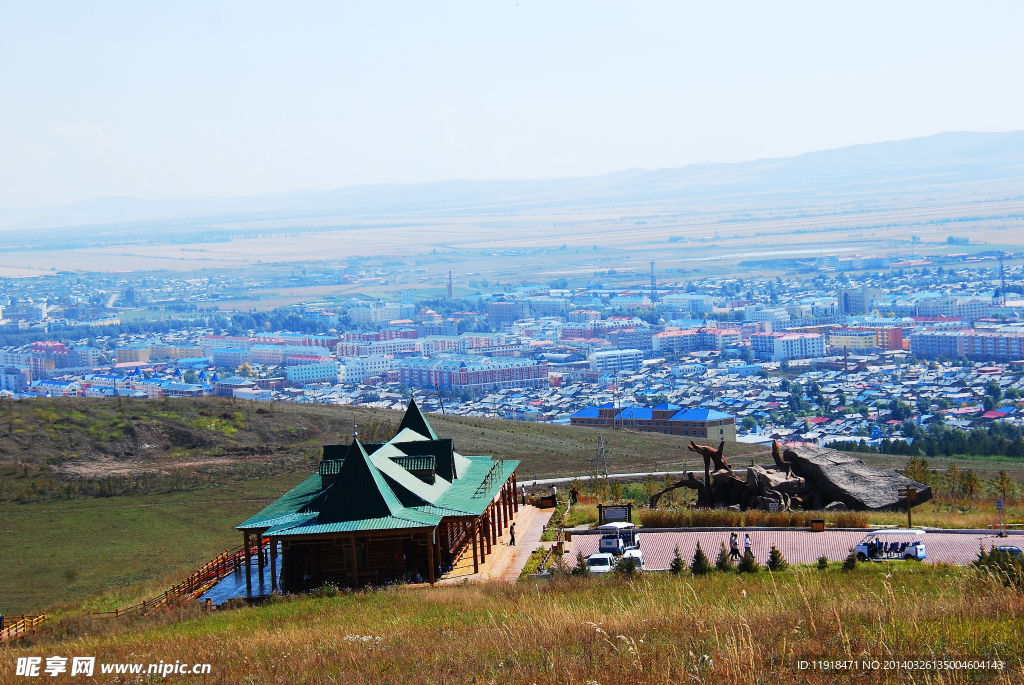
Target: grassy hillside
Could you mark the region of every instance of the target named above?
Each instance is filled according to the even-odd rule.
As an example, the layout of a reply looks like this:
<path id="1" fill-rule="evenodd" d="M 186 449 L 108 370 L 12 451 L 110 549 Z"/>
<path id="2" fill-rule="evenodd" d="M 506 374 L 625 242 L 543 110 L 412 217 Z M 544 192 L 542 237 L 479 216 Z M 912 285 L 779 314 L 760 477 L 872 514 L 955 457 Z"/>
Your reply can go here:
<path id="1" fill-rule="evenodd" d="M 400 412 L 364 408 L 292 404 L 258 404 L 218 398 L 146 400 L 48 399 L 0 403 L 0 468 L 27 464 L 36 469 L 42 464 L 62 480 L 75 477 L 98 478 L 131 474 L 188 474 L 208 476 L 292 471 L 310 468 L 319 459 L 321 444 L 348 442 L 355 423 L 363 440 L 390 439 L 401 417 Z M 483 455 L 522 460 L 521 474 L 538 476 L 575 475 L 592 471 L 597 438 L 602 433 L 612 470 L 623 472 L 652 469 L 677 469 L 698 464 L 682 438 L 657 434 L 589 430 L 569 427 L 491 419 L 431 415 L 429 420 L 440 435 L 454 439 L 457 450 L 466 455 Z M 728 452 L 737 464 L 753 456 L 767 460 L 766 449 L 736 444 Z"/>
<path id="2" fill-rule="evenodd" d="M 397 588 L 315 597 L 286 598 L 258 607 L 221 610 L 208 616 L 198 608 L 133 624 L 85 619 L 4 654 L 7 664 L 23 654 L 95 654 L 99 664 L 175 662 L 210 663 L 212 675 L 180 681 L 239 683 L 268 682 L 345 683 L 788 683 L 1019 682 L 1024 672 L 1024 595 L 970 569 L 937 568 L 901 562 L 890 565 L 861 565 L 855 570 L 796 568 L 770 575 L 715 574 L 703 577 L 652 575 L 629 580 L 613 577 L 505 584 L 476 584 L 429 589 Z M 880 668 L 850 672 L 799 670 L 799 660 L 844 660 L 988 659 L 1005 662 L 1005 670 L 953 670 L 940 673 Z M 17 681 L 10 667 L 0 671 L 0 683 Z"/>

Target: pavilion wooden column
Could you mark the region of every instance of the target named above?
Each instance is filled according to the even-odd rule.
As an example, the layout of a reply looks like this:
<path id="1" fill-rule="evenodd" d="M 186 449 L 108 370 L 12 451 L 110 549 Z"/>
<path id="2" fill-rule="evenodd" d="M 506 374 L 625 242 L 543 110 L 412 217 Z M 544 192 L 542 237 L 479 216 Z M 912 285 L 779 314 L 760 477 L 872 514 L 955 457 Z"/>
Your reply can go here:
<path id="1" fill-rule="evenodd" d="M 277 540 L 272 537 L 269 540 L 270 569 L 271 575 L 271 588 L 272 592 L 276 592 L 278 590 L 277 577 L 277 552 L 276 554 Z"/>
<path id="2" fill-rule="evenodd" d="M 493 503 L 488 507 L 487 513 L 489 525 L 489 533 L 488 539 L 491 544 L 497 545 L 496 531 L 498 527 L 495 525 L 496 521 L 496 510 Z"/>
<path id="3" fill-rule="evenodd" d="M 503 528 L 507 528 L 510 518 L 508 484 L 506 483 L 502 488 L 500 495 L 500 501 L 503 518 Z"/>
<path id="4" fill-rule="evenodd" d="M 486 514 L 481 519 L 480 533 L 481 555 L 481 561 L 486 562 L 487 553 L 490 553 L 490 527 Z"/>
<path id="5" fill-rule="evenodd" d="M 477 546 L 478 542 L 478 532 L 477 530 L 478 524 L 476 520 L 474 520 L 472 527 L 473 562 L 474 566 L 474 573 L 479 573 L 479 566 Z"/>
<path id="6" fill-rule="evenodd" d="M 494 517 L 496 525 L 496 535 L 500 536 L 503 530 L 501 505 L 500 490 L 497 502 L 492 503 L 492 508 L 494 511 Z"/>
<path id="7" fill-rule="evenodd" d="M 261 592 L 263 588 L 263 581 L 265 565 L 265 558 L 263 552 L 263 531 L 260 531 L 257 535 L 257 551 L 259 578 L 258 582 Z"/>
<path id="8" fill-rule="evenodd" d="M 435 529 L 434 540 L 436 565 L 440 567 L 442 576 L 444 572 L 444 563 L 441 552 L 441 539 L 440 528 Z"/>
<path id="9" fill-rule="evenodd" d="M 511 477 L 512 479 L 513 501 L 514 511 L 517 514 L 519 505 L 517 480 L 515 471 L 514 470 Z"/>
<path id="10" fill-rule="evenodd" d="M 352 567 L 353 587 L 358 586 L 358 565 L 356 545 L 356 537 L 353 535 L 351 539 L 352 551 Z"/>
<path id="11" fill-rule="evenodd" d="M 248 530 L 243 533 L 244 537 L 244 545 L 245 567 L 246 583 L 247 597 L 251 598 L 252 594 L 251 569 L 251 557 L 250 536 Z"/>
<path id="12" fill-rule="evenodd" d="M 435 560 L 434 550 L 437 531 L 435 527 L 428 538 L 428 577 L 429 583 L 432 587 L 435 582 Z"/>
<path id="13" fill-rule="evenodd" d="M 511 522 L 515 514 L 515 493 L 509 481 L 506 486 L 506 499 L 507 521 Z"/>

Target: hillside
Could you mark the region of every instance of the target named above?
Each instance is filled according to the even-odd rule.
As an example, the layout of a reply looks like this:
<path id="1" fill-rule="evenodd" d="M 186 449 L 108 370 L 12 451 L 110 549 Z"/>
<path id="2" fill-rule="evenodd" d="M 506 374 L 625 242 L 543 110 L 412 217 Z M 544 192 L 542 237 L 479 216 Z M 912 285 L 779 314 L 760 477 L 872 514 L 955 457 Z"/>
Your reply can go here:
<path id="1" fill-rule="evenodd" d="M 4 402 L 0 408 L 0 468 L 24 464 L 43 466 L 59 480 L 116 476 L 166 475 L 225 477 L 311 470 L 319 460 L 322 444 L 349 442 L 353 423 L 364 441 L 390 438 L 402 413 L 365 408 L 304 404 L 256 404 L 217 398 L 144 400 L 107 400 L 64 398 L 49 398 L 20 402 Z M 456 449 L 463 454 L 522 460 L 521 478 L 587 474 L 594 470 L 593 459 L 598 435 L 603 435 L 612 471 L 623 472 L 693 468 L 698 462 L 681 438 L 663 435 L 587 429 L 493 419 L 430 415 L 430 422 L 441 436 L 454 438 Z M 755 456 L 760 460 L 771 461 L 764 448 L 736 444 L 728 452 L 743 461 Z"/>
<path id="2" fill-rule="evenodd" d="M 396 212 L 434 220 L 439 217 L 530 212 L 583 212 L 676 206 L 682 202 L 688 211 L 708 208 L 723 202 L 765 206 L 802 202 L 827 204 L 902 197 L 926 203 L 1017 197 L 1024 168 L 1024 132 L 951 132 L 901 141 L 887 141 L 812 152 L 790 157 L 731 163 L 708 162 L 658 170 L 632 169 L 591 177 L 535 179 L 483 180 L 456 179 L 429 183 L 365 185 L 324 191 L 294 191 L 233 198 L 200 198 L 169 200 L 143 200 L 131 198 L 100 198 L 47 209 L 0 208 L 0 230 L 70 227 L 104 224 L 106 241 L 110 230 L 137 231 L 149 222 L 166 222 L 178 229 L 196 228 L 238 237 L 242 222 L 266 220 L 304 225 L 318 217 L 332 217 L 332 223 L 386 219 Z M 252 230 L 263 233 L 265 225 Z"/>

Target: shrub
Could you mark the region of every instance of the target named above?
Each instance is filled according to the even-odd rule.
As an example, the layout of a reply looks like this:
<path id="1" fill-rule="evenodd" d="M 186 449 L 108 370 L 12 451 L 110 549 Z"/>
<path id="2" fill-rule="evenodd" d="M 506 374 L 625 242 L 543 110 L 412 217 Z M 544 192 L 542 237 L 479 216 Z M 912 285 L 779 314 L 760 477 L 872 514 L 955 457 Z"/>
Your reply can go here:
<path id="1" fill-rule="evenodd" d="M 640 569 L 637 560 L 633 557 L 629 557 L 623 556 L 616 562 L 615 569 L 616 573 L 627 577 L 631 577 Z"/>
<path id="2" fill-rule="evenodd" d="M 580 577 L 589 577 L 591 574 L 589 567 L 581 551 L 577 551 L 576 566 L 571 571 L 572 575 Z"/>
<path id="3" fill-rule="evenodd" d="M 821 555 L 817 560 L 817 568 L 820 570 L 827 570 L 829 566 L 829 561 L 826 555 Z"/>
<path id="4" fill-rule="evenodd" d="M 684 560 L 682 559 L 678 544 L 674 551 L 674 557 L 669 566 L 669 570 L 672 575 L 679 575 L 686 567 Z"/>
<path id="5" fill-rule="evenodd" d="M 715 562 L 715 566 L 719 571 L 726 572 L 733 570 L 733 564 L 728 552 L 724 543 L 722 543 L 717 557 Z"/>
<path id="6" fill-rule="evenodd" d="M 697 547 L 690 565 L 690 570 L 693 575 L 698 576 L 706 575 L 712 572 L 714 568 L 698 542 Z"/>
<path id="7" fill-rule="evenodd" d="M 750 548 L 748 548 L 745 552 L 738 565 L 739 572 L 744 573 L 756 573 L 761 569 Z"/>
<path id="8" fill-rule="evenodd" d="M 1008 587 L 1013 587 L 1024 592 L 1024 558 L 1011 556 L 1007 551 L 993 548 L 987 554 L 982 546 L 977 559 L 971 564 L 980 570 L 990 572 L 997 577 Z"/>
<path id="9" fill-rule="evenodd" d="M 788 568 L 789 564 L 780 551 L 775 545 L 772 545 L 767 564 L 768 569 L 774 572 L 784 571 Z"/>
<path id="10" fill-rule="evenodd" d="M 851 571 L 855 569 L 857 565 L 858 561 L 855 553 L 851 550 L 848 556 L 844 561 L 842 567 L 844 571 Z"/>

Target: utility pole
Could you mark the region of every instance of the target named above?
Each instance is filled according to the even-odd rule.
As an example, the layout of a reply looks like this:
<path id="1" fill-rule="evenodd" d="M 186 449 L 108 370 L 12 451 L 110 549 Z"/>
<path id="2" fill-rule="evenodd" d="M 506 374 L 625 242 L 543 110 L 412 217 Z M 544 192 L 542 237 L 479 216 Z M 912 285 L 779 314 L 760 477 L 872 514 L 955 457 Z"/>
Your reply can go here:
<path id="1" fill-rule="evenodd" d="M 653 306 L 657 301 L 657 295 L 655 274 L 654 270 L 655 262 L 653 259 L 650 261 L 650 265 L 651 273 L 650 271 L 651 285 L 651 300 Z"/>
<path id="2" fill-rule="evenodd" d="M 448 299 L 454 299 L 454 297 L 452 271 L 450 269 L 449 274 L 447 293 Z"/>
<path id="3" fill-rule="evenodd" d="M 1000 264 L 1001 292 L 1000 290 L 1000 304 L 1005 305 L 1006 301 L 1006 285 L 1004 263 L 1005 252 L 1000 252 L 999 260 Z"/>

